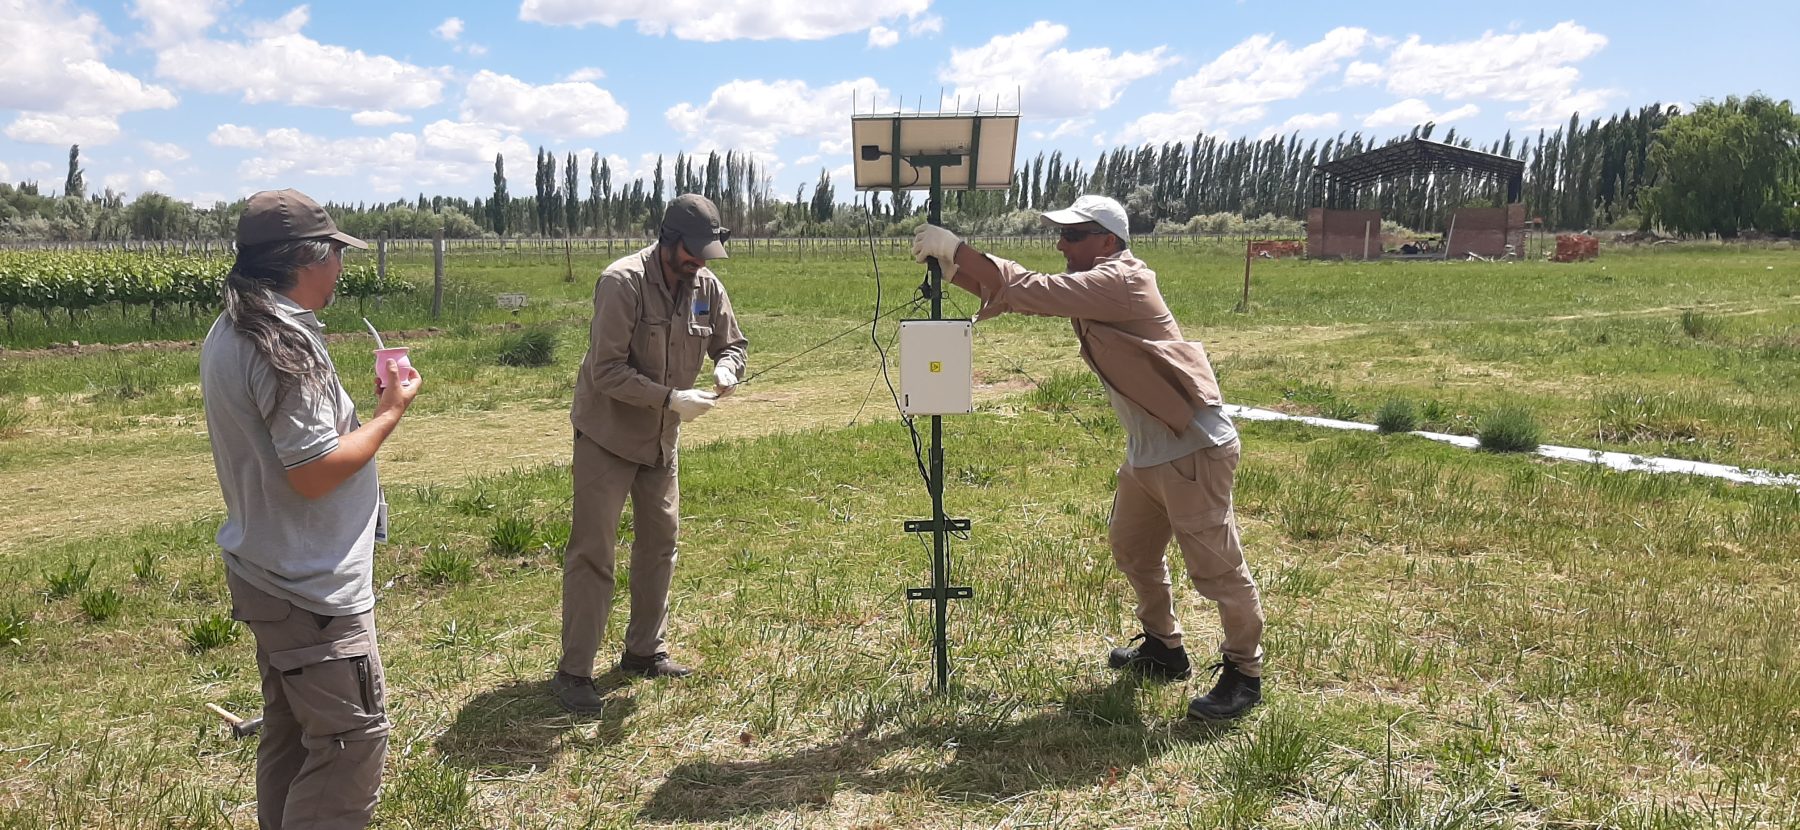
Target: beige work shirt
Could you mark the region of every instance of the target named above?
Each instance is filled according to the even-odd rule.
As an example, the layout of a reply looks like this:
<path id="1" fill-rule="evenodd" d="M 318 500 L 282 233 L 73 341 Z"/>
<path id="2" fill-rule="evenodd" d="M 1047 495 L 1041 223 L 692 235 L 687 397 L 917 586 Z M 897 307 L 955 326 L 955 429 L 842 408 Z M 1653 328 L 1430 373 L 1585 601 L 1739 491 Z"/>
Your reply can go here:
<path id="1" fill-rule="evenodd" d="M 976 321 L 1009 312 L 1071 319 L 1085 361 L 1111 389 L 1143 409 L 1178 435 L 1185 433 L 1201 408 L 1223 403 L 1218 383 L 1202 344 L 1185 340 L 1157 287 L 1155 272 L 1126 250 L 1097 260 L 1091 270 L 1059 274 L 1038 274 L 1015 262 L 987 254 L 1000 271 L 998 280 L 979 280 L 962 270 L 952 276 L 953 283 L 978 295 L 983 302 Z"/>
<path id="2" fill-rule="evenodd" d="M 694 280 L 683 280 L 671 288 L 662 273 L 654 244 L 609 264 L 596 284 L 589 346 L 577 379 L 571 414 L 574 428 L 617 456 L 647 466 L 666 466 L 674 462 L 681 419 L 667 407 L 672 391 L 692 388 L 707 356 L 731 368 L 740 379 L 745 375 L 747 346 L 722 283 L 708 268 L 701 268 Z"/>

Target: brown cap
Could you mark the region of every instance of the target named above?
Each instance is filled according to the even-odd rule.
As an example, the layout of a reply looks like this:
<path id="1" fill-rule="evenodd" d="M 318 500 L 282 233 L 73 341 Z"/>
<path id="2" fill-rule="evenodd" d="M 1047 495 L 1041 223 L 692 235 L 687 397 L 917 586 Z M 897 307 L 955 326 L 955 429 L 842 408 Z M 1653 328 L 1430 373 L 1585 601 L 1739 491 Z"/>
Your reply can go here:
<path id="1" fill-rule="evenodd" d="M 236 236 L 237 246 L 244 247 L 291 241 L 328 238 L 354 248 L 365 249 L 369 246 L 362 240 L 341 232 L 324 209 L 308 196 L 292 189 L 276 191 L 262 191 L 251 196 L 239 221 Z"/>
<path id="2" fill-rule="evenodd" d="M 707 260 L 729 258 L 723 243 L 730 237 L 730 230 L 720 226 L 720 216 L 714 204 L 703 196 L 689 193 L 679 196 L 668 205 L 661 224 L 662 236 L 677 235 L 691 255 Z"/>

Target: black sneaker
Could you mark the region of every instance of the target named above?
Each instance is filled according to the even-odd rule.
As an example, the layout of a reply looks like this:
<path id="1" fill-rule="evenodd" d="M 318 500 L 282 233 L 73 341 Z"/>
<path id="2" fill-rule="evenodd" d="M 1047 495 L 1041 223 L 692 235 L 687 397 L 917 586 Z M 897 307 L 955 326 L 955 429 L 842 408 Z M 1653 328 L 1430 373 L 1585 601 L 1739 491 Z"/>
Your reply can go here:
<path id="1" fill-rule="evenodd" d="M 1129 642 L 1142 644 L 1135 647 L 1112 648 L 1108 658 L 1109 667 L 1115 669 L 1129 669 L 1166 680 L 1186 680 L 1191 674 L 1190 662 L 1184 648 L 1167 646 L 1159 639 L 1146 633 L 1141 633 Z"/>
<path id="2" fill-rule="evenodd" d="M 1209 668 L 1219 674 L 1215 687 L 1208 693 L 1191 701 L 1187 709 L 1188 717 L 1199 720 L 1220 721 L 1236 719 L 1261 702 L 1261 678 L 1247 676 L 1231 661 L 1223 660 Z"/>
<path id="3" fill-rule="evenodd" d="M 660 652 L 648 657 L 634 655 L 627 651 L 622 654 L 619 669 L 623 672 L 649 678 L 665 677 L 680 678 L 690 675 L 693 670 L 672 660 L 666 652 Z"/>
<path id="4" fill-rule="evenodd" d="M 605 704 L 596 687 L 592 678 L 574 675 L 558 671 L 551 682 L 551 687 L 560 705 L 568 711 L 578 714 L 595 714 L 603 711 Z"/>

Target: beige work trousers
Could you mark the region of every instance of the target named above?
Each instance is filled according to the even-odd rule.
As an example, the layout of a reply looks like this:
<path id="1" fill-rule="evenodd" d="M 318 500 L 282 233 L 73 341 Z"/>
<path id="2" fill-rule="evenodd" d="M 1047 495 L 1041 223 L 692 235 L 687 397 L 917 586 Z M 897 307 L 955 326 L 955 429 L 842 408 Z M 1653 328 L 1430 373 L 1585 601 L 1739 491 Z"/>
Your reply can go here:
<path id="1" fill-rule="evenodd" d="M 604 637 L 614 597 L 615 548 L 624 504 L 628 495 L 633 505 L 633 539 L 630 558 L 630 616 L 625 635 L 625 650 L 635 655 L 649 657 L 665 650 L 664 637 L 672 575 L 677 556 L 679 521 L 679 468 L 678 455 L 666 467 L 643 466 L 614 455 L 577 431 L 573 455 L 573 513 L 570 537 L 565 556 L 562 601 L 563 617 L 561 671 L 575 676 L 592 677 L 599 641 Z"/>
<path id="2" fill-rule="evenodd" d="M 1227 444 L 1203 449 L 1166 463 L 1144 468 L 1121 465 L 1108 534 L 1116 564 L 1137 595 L 1136 614 L 1145 632 L 1172 647 L 1182 647 L 1183 630 L 1175 613 L 1172 586 L 1165 551 L 1172 537 L 1178 544 L 1191 582 L 1199 593 L 1218 604 L 1223 634 L 1220 652 L 1250 677 L 1261 676 L 1264 617 L 1256 584 L 1246 564 L 1232 506 L 1233 481 L 1240 454 L 1240 443 L 1235 439 Z"/>
<path id="3" fill-rule="evenodd" d="M 265 709 L 257 749 L 256 791 L 259 827 L 263 830 L 359 830 L 368 826 L 376 805 L 391 724 L 385 714 L 385 685 L 372 611 L 348 616 L 317 615 L 259 589 L 227 571 L 227 581 L 233 605 L 233 618 L 245 622 L 254 634 Z"/>

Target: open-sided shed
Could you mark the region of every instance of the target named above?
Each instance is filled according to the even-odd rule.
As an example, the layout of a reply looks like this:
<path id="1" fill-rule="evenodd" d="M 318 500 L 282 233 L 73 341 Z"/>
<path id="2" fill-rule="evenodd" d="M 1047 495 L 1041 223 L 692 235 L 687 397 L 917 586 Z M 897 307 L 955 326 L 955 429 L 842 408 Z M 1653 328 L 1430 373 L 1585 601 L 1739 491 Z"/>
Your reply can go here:
<path id="1" fill-rule="evenodd" d="M 1317 258 L 1375 259 L 1381 257 L 1380 211 L 1346 209 L 1364 189 L 1379 183 L 1424 174 L 1456 174 L 1505 183 L 1507 205 L 1497 208 L 1459 208 L 1454 211 L 1437 254 L 1447 258 L 1462 258 L 1472 253 L 1491 258 L 1522 252 L 1526 215 L 1521 201 L 1524 161 L 1422 138 L 1413 138 L 1316 166 L 1314 175 L 1321 176 L 1325 205 L 1308 210 L 1308 255 Z"/>

